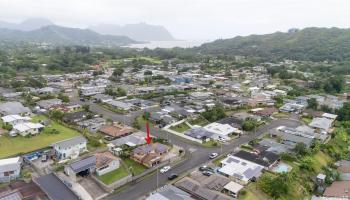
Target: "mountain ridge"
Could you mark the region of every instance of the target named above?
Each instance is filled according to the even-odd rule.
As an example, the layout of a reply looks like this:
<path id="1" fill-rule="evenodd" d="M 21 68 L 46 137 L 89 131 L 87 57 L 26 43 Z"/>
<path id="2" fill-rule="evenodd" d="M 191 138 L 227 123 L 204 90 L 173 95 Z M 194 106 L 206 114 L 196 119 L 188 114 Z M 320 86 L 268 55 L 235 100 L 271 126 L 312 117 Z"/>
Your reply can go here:
<path id="1" fill-rule="evenodd" d="M 0 28 L 0 41 L 7 42 L 22 43 L 20 42 L 37 43 L 47 43 L 55 45 L 96 45 L 119 46 L 125 45 L 137 42 L 125 36 L 119 36 L 103 35 L 87 29 L 71 28 L 54 25 L 48 25 L 35 30 L 29 31 L 14 30 L 2 28 Z"/>
<path id="2" fill-rule="evenodd" d="M 233 55 L 248 56 L 253 56 L 262 58 L 277 59 L 285 59 L 308 60 L 318 61 L 325 60 L 339 60 L 350 59 L 350 29 L 334 28 L 326 28 L 310 27 L 299 30 L 295 30 L 287 32 L 277 32 L 269 34 L 258 35 L 240 36 L 228 39 L 222 39 L 209 43 L 204 44 L 194 49 L 202 53 L 217 55 L 222 55 L 229 56 Z"/>

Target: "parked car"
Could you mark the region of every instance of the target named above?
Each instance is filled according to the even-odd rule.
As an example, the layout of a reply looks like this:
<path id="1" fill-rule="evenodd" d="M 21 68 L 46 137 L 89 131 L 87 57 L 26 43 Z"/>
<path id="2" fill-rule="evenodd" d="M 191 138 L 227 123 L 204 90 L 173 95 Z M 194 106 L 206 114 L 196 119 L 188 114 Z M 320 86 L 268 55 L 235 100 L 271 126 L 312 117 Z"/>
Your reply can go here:
<path id="1" fill-rule="evenodd" d="M 199 166 L 199 171 L 206 171 L 208 167 L 205 165 L 200 167 Z"/>
<path id="2" fill-rule="evenodd" d="M 209 171 L 203 171 L 202 174 L 206 176 L 211 176 L 213 173 Z"/>
<path id="3" fill-rule="evenodd" d="M 217 157 L 218 155 L 218 153 L 211 153 L 209 156 L 210 159 L 213 159 Z"/>
<path id="4" fill-rule="evenodd" d="M 168 176 L 168 180 L 172 180 L 178 177 L 178 175 L 176 174 L 170 174 L 172 175 Z"/>
<path id="5" fill-rule="evenodd" d="M 170 170 L 172 168 L 169 166 L 165 166 L 159 170 L 161 171 L 159 172 L 164 173 Z"/>

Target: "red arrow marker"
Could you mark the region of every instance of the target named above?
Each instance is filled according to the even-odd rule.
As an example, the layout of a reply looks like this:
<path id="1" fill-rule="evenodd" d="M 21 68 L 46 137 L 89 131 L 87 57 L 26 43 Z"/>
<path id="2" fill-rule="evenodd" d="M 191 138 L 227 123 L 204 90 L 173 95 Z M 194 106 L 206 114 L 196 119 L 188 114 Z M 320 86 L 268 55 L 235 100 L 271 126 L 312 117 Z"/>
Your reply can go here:
<path id="1" fill-rule="evenodd" d="M 145 139 L 148 145 L 149 144 L 151 143 L 150 131 L 149 122 L 147 121 L 146 125 L 147 137 Z"/>

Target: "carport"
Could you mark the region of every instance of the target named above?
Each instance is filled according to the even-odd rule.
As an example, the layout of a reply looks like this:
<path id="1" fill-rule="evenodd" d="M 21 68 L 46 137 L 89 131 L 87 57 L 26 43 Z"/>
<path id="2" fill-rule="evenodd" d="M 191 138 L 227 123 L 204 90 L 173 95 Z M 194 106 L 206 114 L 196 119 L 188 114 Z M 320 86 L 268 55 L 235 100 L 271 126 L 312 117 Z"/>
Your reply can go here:
<path id="1" fill-rule="evenodd" d="M 96 165 L 96 158 L 95 156 L 92 156 L 76 161 L 65 167 L 65 173 L 72 178 L 76 179 L 77 176 L 84 177 L 88 176 L 93 172 L 95 171 Z"/>

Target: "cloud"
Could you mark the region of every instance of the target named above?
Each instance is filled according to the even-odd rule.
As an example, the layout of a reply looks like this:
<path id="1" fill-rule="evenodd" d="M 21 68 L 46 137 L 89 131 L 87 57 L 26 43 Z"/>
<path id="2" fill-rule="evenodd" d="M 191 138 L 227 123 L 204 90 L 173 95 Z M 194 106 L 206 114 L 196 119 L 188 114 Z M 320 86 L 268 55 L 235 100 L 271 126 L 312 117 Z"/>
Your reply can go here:
<path id="1" fill-rule="evenodd" d="M 346 0 L 234 0 L 59 0 L 0 0 L 0 20 L 19 21 L 32 17 L 40 17 L 47 18 L 58 24 L 77 27 L 87 27 L 88 25 L 101 23 L 116 24 L 122 24 L 144 22 L 163 25 L 169 29 L 177 38 L 223 38 L 256 33 L 267 33 L 279 30 L 284 31 L 292 27 L 303 28 L 301 27 L 315 26 L 330 27 L 334 26 L 341 27 L 349 27 L 350 9 L 350 1 Z"/>

